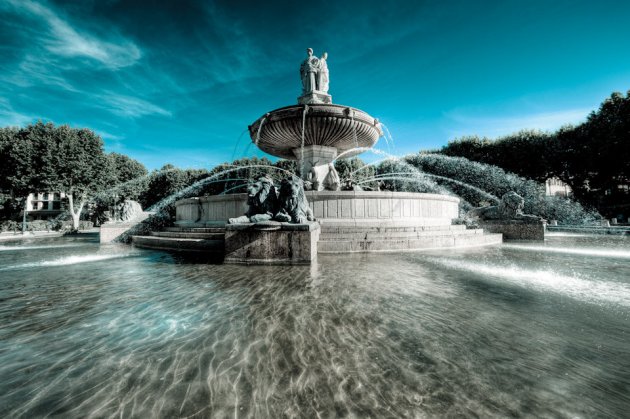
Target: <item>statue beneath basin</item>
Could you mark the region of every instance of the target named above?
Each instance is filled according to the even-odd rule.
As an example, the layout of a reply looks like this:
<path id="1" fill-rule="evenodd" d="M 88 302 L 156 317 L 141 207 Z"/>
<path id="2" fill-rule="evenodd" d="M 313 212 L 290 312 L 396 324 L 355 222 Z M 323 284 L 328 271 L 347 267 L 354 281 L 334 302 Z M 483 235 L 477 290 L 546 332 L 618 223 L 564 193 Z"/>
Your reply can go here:
<path id="1" fill-rule="evenodd" d="M 311 185 L 306 189 L 317 191 L 321 191 L 325 190 L 336 191 L 340 190 L 341 184 L 339 175 L 332 162 L 325 164 L 314 164 L 308 173 L 307 178 L 308 185 Z"/>

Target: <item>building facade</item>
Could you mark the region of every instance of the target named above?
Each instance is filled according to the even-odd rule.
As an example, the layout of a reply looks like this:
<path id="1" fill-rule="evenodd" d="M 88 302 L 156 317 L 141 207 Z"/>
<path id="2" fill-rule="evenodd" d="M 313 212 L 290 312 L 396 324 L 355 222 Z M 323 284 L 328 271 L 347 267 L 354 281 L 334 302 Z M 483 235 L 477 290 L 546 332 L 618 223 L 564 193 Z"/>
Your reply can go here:
<path id="1" fill-rule="evenodd" d="M 546 194 L 548 196 L 556 196 L 569 197 L 572 195 L 572 191 L 570 187 L 559 179 L 554 177 L 555 178 L 550 178 L 546 180 L 545 184 Z"/>
<path id="2" fill-rule="evenodd" d="M 42 220 L 56 217 L 63 212 L 63 207 L 62 202 L 65 198 L 65 194 L 62 192 L 38 192 L 29 194 L 27 198 L 26 209 L 27 220 Z"/>

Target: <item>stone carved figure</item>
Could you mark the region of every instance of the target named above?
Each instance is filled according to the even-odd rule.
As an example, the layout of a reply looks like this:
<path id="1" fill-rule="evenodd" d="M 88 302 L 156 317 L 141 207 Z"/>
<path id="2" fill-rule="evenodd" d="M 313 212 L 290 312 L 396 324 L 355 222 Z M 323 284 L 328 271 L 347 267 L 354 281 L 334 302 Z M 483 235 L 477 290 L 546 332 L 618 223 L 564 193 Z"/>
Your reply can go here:
<path id="1" fill-rule="evenodd" d="M 346 191 L 364 191 L 365 189 L 356 183 L 354 180 L 350 179 L 346 179 L 341 187 L 341 190 Z"/>
<path id="2" fill-rule="evenodd" d="M 318 90 L 318 76 L 320 61 L 317 57 L 313 56 L 313 49 L 308 47 L 307 52 L 308 56 L 302 63 L 300 67 L 300 73 L 302 81 L 303 89 L 303 95 Z"/>
<path id="3" fill-rule="evenodd" d="M 467 216 L 471 218 L 477 218 L 481 220 L 512 220 L 535 221 L 540 221 L 542 218 L 534 215 L 523 214 L 524 203 L 524 199 L 515 192 L 511 191 L 503 195 L 498 206 L 487 206 L 473 209 L 467 213 Z"/>
<path id="4" fill-rule="evenodd" d="M 324 52 L 321 57 L 319 61 L 318 76 L 318 90 L 322 92 L 327 93 L 329 89 L 329 73 L 327 63 L 327 56 L 328 58 L 327 52 Z"/>
<path id="5" fill-rule="evenodd" d="M 308 221 L 314 221 L 313 213 L 308 204 L 302 183 L 300 179 L 293 177 L 290 179 L 283 179 L 280 186 L 279 192 L 280 210 L 274 220 L 293 223 L 305 223 Z"/>
<path id="6" fill-rule="evenodd" d="M 142 214 L 143 211 L 141 206 L 138 202 L 131 200 L 125 200 L 117 205 L 116 208 L 114 220 L 116 222 L 124 222 L 131 221 L 135 219 Z"/>
<path id="7" fill-rule="evenodd" d="M 340 178 L 336 169 L 335 168 L 333 163 L 328 163 L 328 172 L 325 177 L 323 181 L 323 185 L 326 190 L 336 191 L 340 189 L 341 183 Z"/>
<path id="8" fill-rule="evenodd" d="M 319 176 L 317 172 L 316 165 L 313 165 L 307 176 L 308 180 L 310 184 L 310 190 L 319 191 L 320 185 Z"/>
<path id="9" fill-rule="evenodd" d="M 229 219 L 229 224 L 244 223 L 256 223 L 271 220 L 277 213 L 279 209 L 279 203 L 275 186 L 272 179 L 263 175 L 256 181 L 248 185 L 247 190 L 248 197 L 247 202 L 249 206 L 248 210 L 244 216 Z"/>

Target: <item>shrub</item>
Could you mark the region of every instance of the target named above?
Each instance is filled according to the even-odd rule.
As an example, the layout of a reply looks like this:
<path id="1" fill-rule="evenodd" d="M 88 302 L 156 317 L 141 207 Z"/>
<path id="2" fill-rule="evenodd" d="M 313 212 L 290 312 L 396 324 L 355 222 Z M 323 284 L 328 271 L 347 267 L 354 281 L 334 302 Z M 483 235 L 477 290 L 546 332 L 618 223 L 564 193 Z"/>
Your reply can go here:
<path id="1" fill-rule="evenodd" d="M 538 215 L 549 220 L 554 219 L 563 224 L 580 224 L 593 222 L 601 217 L 596 212 L 586 210 L 577 202 L 563 198 L 545 196 L 544 185 L 532 180 L 521 177 L 505 171 L 498 167 L 476 162 L 460 157 L 452 157 L 436 154 L 421 153 L 404 157 L 403 162 L 389 162 L 379 165 L 377 171 L 381 174 L 401 172 L 411 172 L 404 164 L 411 165 L 419 171 L 426 174 L 428 182 L 424 184 L 418 181 L 414 187 L 418 192 L 437 192 L 444 193 L 440 189 L 445 189 L 461 198 L 459 214 L 463 214 L 473 207 L 497 204 L 501 197 L 509 191 L 514 191 L 525 199 L 524 213 Z M 392 185 L 398 190 L 410 190 L 404 181 L 395 180 Z M 416 173 L 410 176 L 418 178 L 422 176 Z M 439 189 L 434 186 L 429 182 L 434 182 Z"/>

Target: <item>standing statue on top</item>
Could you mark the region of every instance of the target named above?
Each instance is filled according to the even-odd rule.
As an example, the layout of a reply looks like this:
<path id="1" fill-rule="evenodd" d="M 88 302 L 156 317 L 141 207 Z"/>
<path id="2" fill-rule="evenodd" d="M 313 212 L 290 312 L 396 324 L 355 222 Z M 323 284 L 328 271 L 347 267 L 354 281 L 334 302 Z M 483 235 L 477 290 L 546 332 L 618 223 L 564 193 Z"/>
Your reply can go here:
<path id="1" fill-rule="evenodd" d="M 329 88 L 329 73 L 327 63 L 327 52 L 324 52 L 321 57 L 319 61 L 318 82 L 318 90 L 324 93 L 327 93 Z"/>
<path id="2" fill-rule="evenodd" d="M 307 52 L 308 56 L 302 63 L 300 67 L 300 73 L 302 81 L 303 89 L 302 93 L 305 94 L 309 93 L 313 91 L 318 90 L 318 74 L 320 62 L 318 58 L 313 55 L 313 49 L 308 47 Z"/>
<path id="3" fill-rule="evenodd" d="M 321 58 L 314 56 L 312 48 L 307 48 L 307 57 L 302 63 L 300 67 L 300 75 L 302 82 L 302 96 L 298 99 L 298 103 L 303 104 L 328 104 L 332 103 L 332 97 L 328 94 L 329 84 L 329 73 L 327 63 L 327 52 L 323 53 Z"/>

